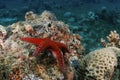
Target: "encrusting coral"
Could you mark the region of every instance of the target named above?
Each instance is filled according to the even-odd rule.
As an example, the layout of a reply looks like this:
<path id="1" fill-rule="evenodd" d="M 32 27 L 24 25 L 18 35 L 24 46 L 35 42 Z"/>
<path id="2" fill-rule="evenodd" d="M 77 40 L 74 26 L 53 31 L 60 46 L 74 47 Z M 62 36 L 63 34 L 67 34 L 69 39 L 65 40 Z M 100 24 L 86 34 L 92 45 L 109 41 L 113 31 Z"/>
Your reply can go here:
<path id="1" fill-rule="evenodd" d="M 81 38 L 80 36 L 76 34 L 72 34 L 69 29 L 69 26 L 61 21 L 58 21 L 56 17 L 50 12 L 48 11 L 44 11 L 41 15 L 37 15 L 32 12 L 30 12 L 26 13 L 25 17 L 26 21 L 20 21 L 11 25 L 5 28 L 8 30 L 6 38 L 4 40 L 4 49 L 1 48 L 2 55 L 0 55 L 1 56 L 3 56 L 3 61 L 0 60 L 1 62 L 0 66 L 1 65 L 6 65 L 7 62 L 9 66 L 5 66 L 8 68 L 8 72 L 3 69 L 2 68 L 3 72 L 0 72 L 0 76 L 3 76 L 4 77 L 0 77 L 1 79 L 5 78 L 6 79 L 8 78 L 14 80 L 18 80 L 27 78 L 31 78 L 31 75 L 37 78 L 45 80 L 49 80 L 66 79 L 66 80 L 74 77 L 74 74 L 72 69 L 71 71 L 71 67 L 69 64 L 70 58 L 73 57 L 78 57 L 78 61 L 80 61 L 82 57 L 83 46 L 82 48 L 81 43 L 81 41 L 80 43 Z M 60 43 L 66 45 L 70 51 L 71 54 L 67 54 L 67 52 L 64 52 L 64 48 L 63 50 L 63 54 L 61 50 L 60 52 L 61 54 L 58 53 L 58 55 L 62 55 L 63 58 L 56 57 L 58 58 L 55 59 L 51 54 L 54 49 L 49 49 L 49 52 L 47 49 L 42 52 L 39 53 L 42 54 L 37 57 L 32 56 L 36 47 L 36 46 L 29 43 L 21 41 L 21 40 L 19 39 L 23 37 L 27 37 L 26 40 L 27 41 L 28 36 L 30 38 L 34 37 L 35 38 L 49 38 L 48 42 L 49 41 Z M 65 74 L 59 69 L 62 65 L 60 64 L 63 64 L 63 61 L 65 62 L 67 70 Z M 56 44 L 51 47 L 54 48 L 55 48 Z M 57 50 L 60 50 L 62 48 L 57 48 Z M 61 63 L 57 63 L 56 59 Z M 64 59 L 65 60 L 58 60 L 60 59 Z M 7 75 L 5 76 L 2 75 L 5 74 Z"/>
<path id="2" fill-rule="evenodd" d="M 111 78 L 113 75 L 114 71 L 116 68 L 118 63 L 117 60 L 117 56 L 119 52 L 120 54 L 120 49 L 115 47 L 108 47 L 106 48 L 105 48 L 98 50 L 93 51 L 86 55 L 82 60 L 80 64 L 79 70 L 80 80 L 111 80 Z"/>

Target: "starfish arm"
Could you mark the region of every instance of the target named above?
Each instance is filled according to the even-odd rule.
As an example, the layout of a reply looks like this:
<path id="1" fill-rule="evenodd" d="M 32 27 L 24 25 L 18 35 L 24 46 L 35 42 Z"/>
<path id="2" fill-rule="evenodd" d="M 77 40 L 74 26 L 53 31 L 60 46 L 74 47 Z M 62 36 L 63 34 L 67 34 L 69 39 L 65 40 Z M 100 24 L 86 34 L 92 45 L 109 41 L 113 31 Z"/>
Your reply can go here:
<path id="1" fill-rule="evenodd" d="M 56 45 L 64 52 L 70 52 L 68 48 L 67 48 L 65 44 L 58 42 L 53 41 L 48 38 L 45 38 L 43 39 L 47 41 L 45 42 L 51 43 Z"/>
<path id="2" fill-rule="evenodd" d="M 45 41 L 40 44 L 39 45 L 36 49 L 34 53 L 34 56 L 38 56 L 38 54 L 48 48 L 50 45 L 49 46 L 50 42 L 49 44 L 50 41 L 49 41 L 45 38 L 42 40 Z"/>
<path id="3" fill-rule="evenodd" d="M 59 47 L 52 45 L 50 49 L 52 52 L 52 53 L 57 60 L 58 66 L 59 64 L 60 69 L 64 74 L 66 70 L 66 68 L 64 62 L 63 55 L 62 55 L 60 50 Z"/>
<path id="4" fill-rule="evenodd" d="M 36 49 L 34 53 L 34 56 L 38 56 L 39 53 L 45 50 L 51 46 L 50 43 L 51 42 L 46 39 L 44 39 L 44 42 L 40 44 L 39 45 Z"/>
<path id="5" fill-rule="evenodd" d="M 22 37 L 24 38 L 19 38 L 23 41 L 30 42 L 30 43 L 38 45 L 43 44 L 44 40 L 44 37 L 43 39 L 39 38 L 34 38 Z"/>
<path id="6" fill-rule="evenodd" d="M 64 73 L 65 73 L 66 69 L 64 62 L 64 60 L 62 54 L 61 55 L 60 51 L 53 51 L 53 53 L 56 57 L 57 61 L 61 71 Z"/>
<path id="7" fill-rule="evenodd" d="M 57 42 L 54 43 L 61 49 L 61 51 L 70 53 L 69 49 L 67 48 L 65 44 Z"/>
<path id="8" fill-rule="evenodd" d="M 38 56 L 41 51 L 43 51 L 44 47 L 43 49 L 42 45 L 39 45 L 36 49 L 34 53 L 33 54 L 34 56 Z"/>

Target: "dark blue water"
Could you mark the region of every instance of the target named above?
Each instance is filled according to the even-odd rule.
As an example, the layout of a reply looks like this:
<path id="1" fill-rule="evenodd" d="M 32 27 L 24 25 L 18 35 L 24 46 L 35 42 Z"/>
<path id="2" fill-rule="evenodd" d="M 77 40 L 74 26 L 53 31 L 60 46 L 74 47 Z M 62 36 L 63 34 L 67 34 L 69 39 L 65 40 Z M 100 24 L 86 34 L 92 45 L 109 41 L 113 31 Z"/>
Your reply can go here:
<path id="1" fill-rule="evenodd" d="M 85 48 L 87 53 L 88 52 L 101 47 L 100 40 L 102 38 L 106 38 L 106 37 L 109 33 L 112 30 L 116 30 L 119 34 L 120 26 L 120 0 L 0 0 L 0 24 L 6 26 L 18 21 L 23 21 L 25 13 L 29 11 L 32 11 L 37 14 L 41 14 L 44 10 L 48 10 L 54 13 L 58 19 L 59 20 L 61 20 L 67 24 L 69 24 L 71 32 L 74 33 L 80 34 L 82 38 L 82 44 Z"/>

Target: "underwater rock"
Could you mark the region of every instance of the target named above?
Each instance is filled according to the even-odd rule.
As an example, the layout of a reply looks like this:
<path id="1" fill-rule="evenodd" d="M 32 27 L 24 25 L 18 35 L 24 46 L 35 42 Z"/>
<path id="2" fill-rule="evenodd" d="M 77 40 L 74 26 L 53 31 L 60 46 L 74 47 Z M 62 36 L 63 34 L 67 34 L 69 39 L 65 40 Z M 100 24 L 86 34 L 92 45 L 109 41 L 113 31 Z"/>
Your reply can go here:
<path id="1" fill-rule="evenodd" d="M 85 17 L 85 15 L 81 15 L 81 19 L 82 18 L 80 22 L 79 20 L 79 24 L 84 25 L 85 27 L 86 24 L 93 25 L 94 25 L 97 20 L 99 19 L 98 15 L 96 15 L 96 13 L 92 11 L 89 11 Z"/>
<path id="2" fill-rule="evenodd" d="M 76 18 L 72 17 L 68 19 L 68 22 L 75 22 L 75 19 Z"/>
<path id="3" fill-rule="evenodd" d="M 34 74 L 28 74 L 30 75 L 26 75 L 23 79 L 24 80 L 30 80 L 28 79 L 33 80 L 44 80 L 40 78 L 35 76 Z M 28 76 L 29 76 L 29 77 L 28 78 Z"/>
<path id="4" fill-rule="evenodd" d="M 25 19 L 26 21 L 33 20 L 36 18 L 36 14 L 33 13 L 35 12 L 30 11 L 25 14 Z"/>
<path id="5" fill-rule="evenodd" d="M 7 32 L 4 26 L 0 25 L 0 37 L 6 38 L 5 37 L 7 34 Z"/>
<path id="6" fill-rule="evenodd" d="M 5 48 L 2 51 L 2 53 L 6 56 L 3 58 L 7 59 L 6 58 L 8 59 L 7 63 L 10 63 L 9 69 L 7 70 L 11 70 L 11 72 L 6 74 L 10 75 L 8 77 L 9 79 L 13 79 L 16 80 L 18 76 L 20 78 L 18 79 L 23 79 L 25 76 L 25 74 L 30 75 L 28 74 L 32 74 L 43 79 L 48 80 L 53 79 L 51 80 L 64 79 L 68 79 L 71 77 L 73 78 L 74 76 L 74 71 L 70 69 L 69 60 L 70 56 L 72 56 L 72 55 L 65 53 L 63 56 L 67 69 L 66 73 L 65 74 L 61 72 L 58 65 L 56 60 L 51 53 L 51 51 L 44 50 L 46 51 L 42 52 L 41 52 L 40 56 L 36 57 L 35 58 L 35 59 L 31 61 L 31 58 L 34 58 L 33 53 L 36 47 L 37 46 L 21 41 L 20 38 L 23 37 L 29 37 L 44 38 L 48 38 L 51 40 L 58 42 L 63 43 L 67 46 L 68 46 L 71 52 L 71 54 L 75 54 L 76 57 L 78 57 L 78 61 L 80 61 L 82 57 L 82 50 L 84 49 L 81 44 L 81 37 L 77 34 L 73 34 L 71 33 L 68 25 L 63 23 L 62 21 L 58 21 L 54 14 L 48 11 L 44 11 L 41 15 L 36 15 L 35 13 L 31 12 L 25 13 L 29 16 L 25 15 L 26 21 L 18 21 L 17 23 L 13 23 L 13 24 L 6 27 L 7 29 L 7 36 L 4 41 Z M 5 64 L 5 62 L 3 62 L 0 64 Z M 23 72 L 27 70 L 27 74 L 26 72 Z M 14 74 L 11 73 L 16 73 Z M 21 76 L 18 75 L 23 75 Z M 70 76 L 71 74 L 72 76 Z"/>
<path id="7" fill-rule="evenodd" d="M 106 6 L 102 6 L 104 7 L 101 7 L 101 12 L 103 13 L 108 11 L 107 7 Z"/>
<path id="8" fill-rule="evenodd" d="M 109 48 L 105 48 L 93 51 L 86 55 L 82 60 L 80 64 L 79 71 L 79 76 L 81 80 L 110 80 L 116 68 L 118 63 L 117 60 L 117 56 L 120 52 L 120 49 L 119 49 L 115 47 L 107 47 Z"/>
<path id="9" fill-rule="evenodd" d="M 71 17 L 73 14 L 70 12 L 65 12 L 64 15 L 64 17 Z"/>
<path id="10" fill-rule="evenodd" d="M 75 26 L 71 25 L 72 29 L 72 32 L 75 33 L 80 31 L 79 27 L 77 26 Z"/>
<path id="11" fill-rule="evenodd" d="M 5 48 L 4 41 L 5 36 L 6 38 L 7 32 L 4 26 L 0 25 L 0 45 L 2 48 L 3 49 Z"/>
<path id="12" fill-rule="evenodd" d="M 94 21 L 96 16 L 95 17 L 95 13 L 91 11 L 89 12 L 88 13 L 88 19 Z"/>
<path id="13" fill-rule="evenodd" d="M 52 20 L 56 21 L 57 19 L 54 15 L 54 14 L 48 11 L 44 11 L 43 13 L 42 11 L 41 17 L 43 20 L 46 19 Z"/>

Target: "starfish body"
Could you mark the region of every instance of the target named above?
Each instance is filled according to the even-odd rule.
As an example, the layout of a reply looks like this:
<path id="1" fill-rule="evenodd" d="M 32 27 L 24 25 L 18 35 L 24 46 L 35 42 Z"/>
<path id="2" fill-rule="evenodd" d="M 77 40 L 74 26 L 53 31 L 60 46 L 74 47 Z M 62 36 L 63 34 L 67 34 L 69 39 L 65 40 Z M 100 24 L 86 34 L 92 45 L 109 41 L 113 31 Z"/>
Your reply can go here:
<path id="1" fill-rule="evenodd" d="M 47 49 L 49 49 L 52 53 L 55 58 L 56 58 L 61 71 L 64 73 L 66 72 L 66 68 L 64 62 L 63 54 L 62 55 L 61 50 L 63 52 L 64 49 L 65 52 L 69 52 L 69 49 L 66 47 L 67 46 L 62 43 L 57 42 L 53 41 L 48 38 L 19 38 L 23 41 L 24 41 L 32 43 L 38 46 L 35 51 L 34 54 L 34 56 L 38 56 L 39 53 Z"/>

